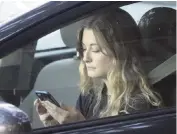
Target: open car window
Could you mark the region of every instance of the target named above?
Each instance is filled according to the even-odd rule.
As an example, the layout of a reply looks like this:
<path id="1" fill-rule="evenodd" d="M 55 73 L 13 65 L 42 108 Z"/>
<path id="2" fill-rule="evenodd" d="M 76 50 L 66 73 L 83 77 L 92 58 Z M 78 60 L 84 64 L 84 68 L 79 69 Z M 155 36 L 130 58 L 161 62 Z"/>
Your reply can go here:
<path id="1" fill-rule="evenodd" d="M 41 122 L 34 106 L 34 102 L 37 97 L 35 93 L 36 90 L 42 90 L 47 91 L 52 94 L 56 101 L 61 102 L 67 105 L 74 107 L 76 106 L 81 91 L 79 86 L 80 78 L 79 66 L 81 61 L 77 50 L 77 32 L 81 25 L 81 24 L 90 14 L 81 19 L 58 29 L 40 38 L 33 40 L 33 42 L 29 42 L 26 46 L 17 50 L 2 58 L 0 64 L 1 65 L 0 72 L 1 78 L 4 78 L 0 81 L 1 95 L 0 93 L 1 100 L 14 104 L 27 113 L 32 123 L 32 128 L 44 128 L 44 124 Z M 153 89 L 156 92 L 160 95 L 163 102 L 161 109 L 166 108 L 170 108 L 176 105 L 175 99 L 176 83 L 176 32 L 176 14 L 174 17 L 174 12 L 176 12 L 176 2 L 147 2 L 139 2 L 119 7 L 130 14 L 140 29 L 142 40 L 142 45 L 146 52 L 146 57 L 143 58 L 142 64 L 144 70 L 147 75 Z M 167 7 L 168 9 L 166 15 L 163 10 L 155 16 L 151 18 L 151 15 L 155 13 L 160 8 L 164 8 L 165 11 Z M 167 14 L 171 15 L 169 20 L 164 18 L 165 22 L 160 23 L 160 19 L 167 17 L 168 18 Z M 171 25 L 165 30 L 166 25 Z M 116 8 L 116 6 L 113 7 L 118 9 L 118 3 Z M 145 110 L 143 113 L 150 112 Z M 120 115 L 115 117 L 118 118 L 122 116 Z M 148 24 L 152 22 L 152 26 Z M 157 32 L 157 36 L 153 33 Z M 163 36 L 159 33 L 165 34 Z M 92 14 L 96 13 L 95 10 Z M 147 12 L 151 10 L 153 12 Z"/>

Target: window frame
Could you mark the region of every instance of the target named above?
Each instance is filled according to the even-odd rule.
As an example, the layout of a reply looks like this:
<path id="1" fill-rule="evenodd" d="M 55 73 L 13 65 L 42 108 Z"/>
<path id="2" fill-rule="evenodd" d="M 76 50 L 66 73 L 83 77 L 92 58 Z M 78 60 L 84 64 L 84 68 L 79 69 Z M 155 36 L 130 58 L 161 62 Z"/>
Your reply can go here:
<path id="1" fill-rule="evenodd" d="M 116 3 L 114 2 L 101 2 L 103 3 L 97 2 L 64 2 L 63 4 L 57 5 L 58 10 L 55 9 L 54 11 L 47 9 L 51 6 L 50 5 L 54 6 L 54 3 L 48 3 L 41 7 L 33 10 L 30 12 L 0 27 L 0 31 L 4 31 L 0 34 L 0 58 L 18 49 L 19 48 L 24 46 L 31 42 L 36 40 L 58 29 L 84 17 L 85 16 L 95 11 L 106 7 L 112 6 Z M 74 125 L 79 128 L 84 126 L 87 127 L 95 125 L 102 125 L 110 123 L 117 122 L 129 121 L 137 119 L 153 117 L 160 116 L 161 116 L 162 119 L 164 115 L 170 115 L 170 114 L 174 115 L 176 112 L 176 108 L 164 109 L 165 108 L 145 113 L 141 113 L 128 115 L 119 117 L 111 117 L 78 123 Z M 74 124 L 66 124 L 58 127 L 59 126 L 48 128 L 46 128 L 34 129 L 35 133 L 37 133 L 41 131 L 41 133 L 45 133 L 53 131 L 57 132 L 61 130 L 72 129 Z M 33 18 L 33 22 L 31 24 L 30 21 L 26 19 L 31 15 L 38 12 L 42 11 L 43 10 L 49 11 L 49 14 L 45 14 L 34 22 L 35 18 Z M 21 19 L 27 20 L 26 22 L 22 23 L 21 27 L 17 25 L 14 27 L 8 29 L 4 29 L 16 23 L 20 20 L 23 20 Z M 121 6 L 128 4 L 132 4 L 134 2 L 127 2 L 123 1 L 125 2 L 117 2 L 116 6 L 120 5 Z M 13 30 L 17 30 L 17 32 L 10 34 Z M 62 20 L 59 18 L 63 18 Z M 36 16 L 39 17 L 39 15 Z M 54 25 L 49 25 L 52 24 Z M 45 27 L 48 26 L 47 28 Z M 30 37 L 28 36 L 31 35 Z"/>
<path id="2" fill-rule="evenodd" d="M 169 121 L 170 124 L 175 125 L 170 121 L 175 121 L 176 119 L 176 107 L 171 107 L 173 108 L 168 108 L 156 109 L 148 112 L 140 113 L 128 114 L 130 115 L 115 116 L 103 118 L 95 119 L 84 121 L 79 122 L 75 123 L 70 123 L 61 125 L 51 126 L 53 127 L 48 127 L 33 129 L 33 134 L 44 134 L 61 132 L 63 134 L 73 133 L 73 131 L 77 133 L 77 132 L 81 132 L 84 130 L 88 132 L 96 132 L 97 128 L 98 129 L 100 130 L 105 128 L 106 127 L 110 127 L 111 125 L 112 129 L 110 130 L 114 130 L 119 131 L 117 130 L 122 129 L 125 131 L 135 131 L 135 129 L 127 126 L 136 126 L 137 123 L 142 123 L 140 126 L 145 130 L 149 133 L 147 130 L 149 130 L 150 129 L 142 126 L 145 124 L 151 127 L 152 131 L 154 126 L 154 131 L 163 124 L 164 126 L 167 122 L 165 121 Z M 120 132 L 121 134 L 125 132 Z M 162 130 L 157 130 L 160 131 Z"/>

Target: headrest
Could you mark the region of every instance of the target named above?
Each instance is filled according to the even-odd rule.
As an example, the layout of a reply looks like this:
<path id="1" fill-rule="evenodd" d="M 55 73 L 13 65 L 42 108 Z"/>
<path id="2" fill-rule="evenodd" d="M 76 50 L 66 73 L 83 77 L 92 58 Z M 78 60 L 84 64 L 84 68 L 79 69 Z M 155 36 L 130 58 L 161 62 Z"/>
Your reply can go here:
<path id="1" fill-rule="evenodd" d="M 71 47 L 76 47 L 77 41 L 77 32 L 78 30 L 81 26 L 81 24 L 83 20 L 79 21 L 70 25 L 67 26 L 63 28 L 62 27 L 60 31 L 63 42 L 67 45 L 66 46 L 73 48 Z"/>
<path id="2" fill-rule="evenodd" d="M 155 62 L 158 64 L 159 64 L 171 57 L 172 55 L 176 54 L 176 10 L 171 8 L 165 7 L 155 7 L 157 8 L 153 8 L 145 13 L 141 18 L 138 25 L 140 29 L 140 31 L 142 35 L 142 40 L 143 46 L 145 49 L 148 55 L 153 58 L 154 62 Z M 152 62 L 152 60 L 148 62 Z"/>

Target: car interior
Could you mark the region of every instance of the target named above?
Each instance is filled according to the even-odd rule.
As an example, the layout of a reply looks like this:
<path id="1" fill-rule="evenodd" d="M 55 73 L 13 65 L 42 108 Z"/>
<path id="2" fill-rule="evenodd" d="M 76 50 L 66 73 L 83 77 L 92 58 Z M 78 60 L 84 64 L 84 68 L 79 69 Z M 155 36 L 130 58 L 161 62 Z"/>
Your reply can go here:
<path id="1" fill-rule="evenodd" d="M 149 45 L 148 47 L 146 46 L 148 52 L 147 55 L 149 56 L 147 61 L 144 63 L 148 74 L 154 89 L 156 91 L 161 95 L 164 102 L 164 106 L 167 107 L 176 106 L 176 69 L 175 65 L 176 61 L 175 42 L 176 35 L 175 30 L 170 28 L 171 26 L 176 24 L 175 16 L 174 12 L 170 13 L 172 17 L 171 16 L 172 21 L 166 24 L 165 26 L 160 24 L 161 19 L 165 19 L 160 17 L 162 12 L 170 12 L 165 8 L 158 14 L 154 20 L 157 23 L 154 28 L 153 21 L 151 30 L 156 31 L 156 35 L 151 36 L 152 32 L 147 32 L 149 27 L 143 29 L 141 34 L 144 35 L 144 31 L 150 42 L 143 44 L 145 45 Z M 62 100 L 68 104 L 74 105 L 79 94 L 79 86 L 75 83 L 79 83 L 79 74 L 78 70 L 79 64 L 79 60 L 73 57 L 70 58 L 52 62 L 45 66 L 39 73 L 37 77 L 36 81 L 34 85 L 34 89 L 42 89 L 46 90 L 50 89 L 50 92 L 54 94 L 54 96 L 60 100 Z M 73 24 L 61 29 L 61 34 L 63 41 L 67 46 L 72 47 L 76 46 L 76 36 L 75 34 L 81 22 L 76 22 L 78 23 Z M 165 35 L 168 38 L 159 40 L 161 39 L 156 40 L 156 38 L 163 37 L 165 33 L 168 33 L 170 29 L 173 33 Z M 69 93 L 70 100 L 69 98 L 70 103 L 64 96 L 68 94 Z M 162 32 L 157 31 L 160 28 L 164 33 L 162 36 Z M 157 53 L 157 56 L 152 56 L 152 53 Z M 71 74 L 68 78 L 66 75 L 67 73 Z M 58 94 L 56 97 L 54 93 Z M 153 52 L 157 50 L 159 52 Z M 170 49 L 171 51 L 167 51 Z M 158 57 L 160 54 L 160 58 Z M 158 8 L 155 9 L 158 10 Z"/>

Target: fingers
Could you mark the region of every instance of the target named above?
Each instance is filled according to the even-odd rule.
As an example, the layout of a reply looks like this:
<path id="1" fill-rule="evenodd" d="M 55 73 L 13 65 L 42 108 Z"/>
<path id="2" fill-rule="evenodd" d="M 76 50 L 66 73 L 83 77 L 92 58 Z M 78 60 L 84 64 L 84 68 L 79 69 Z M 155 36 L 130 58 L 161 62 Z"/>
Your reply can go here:
<path id="1" fill-rule="evenodd" d="M 54 119 L 50 114 L 42 103 L 43 102 L 38 99 L 37 98 L 34 102 L 34 106 L 36 107 L 36 111 L 38 112 L 39 118 L 44 125 L 45 126 L 51 126 L 59 124 L 59 122 Z"/>
<path id="2" fill-rule="evenodd" d="M 34 101 L 34 105 L 36 109 L 36 111 L 38 111 L 39 99 L 37 99 Z"/>
<path id="3" fill-rule="evenodd" d="M 71 112 L 73 112 L 75 109 L 72 107 L 68 106 L 63 103 L 60 103 L 60 107 L 65 110 Z"/>
<path id="4" fill-rule="evenodd" d="M 51 126 L 59 124 L 59 122 L 58 122 L 48 113 L 40 115 L 39 116 L 41 121 L 44 125 L 45 126 Z"/>
<path id="5" fill-rule="evenodd" d="M 36 107 L 36 111 L 39 112 L 37 113 L 41 115 L 47 113 L 47 109 L 44 107 L 39 99 L 37 99 L 34 101 L 34 106 Z"/>
<path id="6" fill-rule="evenodd" d="M 34 106 L 35 106 L 39 103 L 39 99 L 36 99 L 34 102 Z"/>
<path id="7" fill-rule="evenodd" d="M 85 120 L 85 118 L 79 111 L 72 107 L 69 107 L 63 104 L 61 104 L 61 108 L 56 106 L 56 105 L 48 101 L 41 101 L 42 105 L 46 108 L 48 113 L 57 121 L 61 124 L 75 122 L 73 121 L 78 121 Z M 47 117 L 43 117 L 44 119 Z M 69 110 L 71 111 L 66 111 Z"/>
<path id="8" fill-rule="evenodd" d="M 48 120 L 52 119 L 49 113 L 44 113 L 46 114 L 39 115 L 40 120 L 43 122 L 47 121 Z"/>
<path id="9" fill-rule="evenodd" d="M 42 101 L 41 104 L 46 108 L 49 113 L 56 113 L 57 111 L 57 114 L 63 115 L 63 113 L 67 112 L 67 111 L 59 107 L 58 107 L 54 104 L 48 101 Z"/>
<path id="10" fill-rule="evenodd" d="M 44 104 L 44 106 L 47 110 L 48 113 L 56 120 L 60 123 L 63 122 L 64 118 L 68 115 L 68 111 L 65 110 L 59 107 L 58 107 L 52 103 L 48 101 L 43 101 L 41 102 L 43 106 Z"/>

